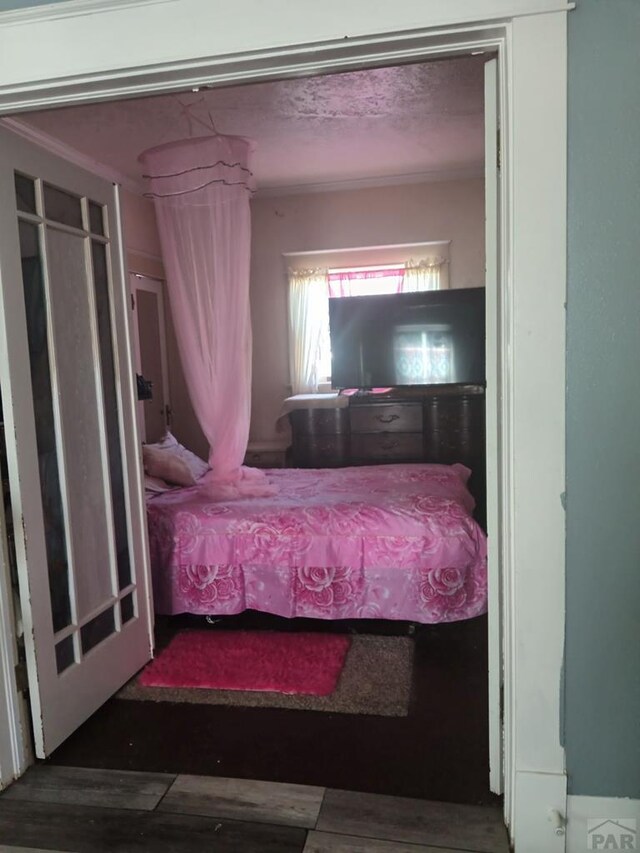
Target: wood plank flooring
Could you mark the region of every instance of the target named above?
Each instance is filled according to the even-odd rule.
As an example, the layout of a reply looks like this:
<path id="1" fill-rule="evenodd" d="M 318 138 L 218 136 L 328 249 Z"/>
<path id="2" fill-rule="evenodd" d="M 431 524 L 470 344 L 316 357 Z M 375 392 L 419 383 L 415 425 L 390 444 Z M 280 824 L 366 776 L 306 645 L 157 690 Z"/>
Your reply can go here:
<path id="1" fill-rule="evenodd" d="M 176 778 L 175 774 L 135 772 L 43 765 L 38 765 L 31 768 L 24 778 L 17 784 L 12 785 L 3 795 L 4 799 L 14 799 L 23 801 L 80 805 L 151 811 L 156 807 Z"/>
<path id="2" fill-rule="evenodd" d="M 296 631 L 403 636 L 413 628 L 414 665 L 409 716 L 393 718 L 368 714 L 333 713 L 261 707 L 237 707 L 111 699 L 52 754 L 51 763 L 61 766 L 147 771 L 265 780 L 481 806 L 497 802 L 489 790 L 487 667 L 487 616 L 459 622 L 412 626 L 383 620 L 339 621 L 283 618 L 248 611 L 208 625 L 202 617 L 170 617 L 156 625 L 159 646 L 181 629 Z"/>
<path id="3" fill-rule="evenodd" d="M 497 806 L 469 806 L 335 790 L 318 787 L 248 780 L 64 767 L 40 764 L 0 795 L 0 853 L 153 853 L 238 853 L 444 853 L 508 853 L 507 835 Z"/>
<path id="4" fill-rule="evenodd" d="M 310 830 L 303 853 L 459 853 L 451 848 L 446 848 L 384 841 L 367 838 L 360 839 L 350 836 L 344 836 Z"/>
<path id="5" fill-rule="evenodd" d="M 428 841 L 436 846 L 472 850 L 476 853 L 499 853 L 503 833 L 500 824 L 500 810 L 492 806 L 473 806 L 425 801 L 381 795 L 362 794 L 357 792 L 328 790 L 325 796 L 317 827 L 320 831 L 416 844 Z"/>
<path id="6" fill-rule="evenodd" d="M 163 811 L 185 814 L 192 814 L 308 828 L 316 825 L 325 790 L 318 787 L 246 780 L 239 780 L 210 777 L 180 775 L 171 786 L 159 808 Z"/>

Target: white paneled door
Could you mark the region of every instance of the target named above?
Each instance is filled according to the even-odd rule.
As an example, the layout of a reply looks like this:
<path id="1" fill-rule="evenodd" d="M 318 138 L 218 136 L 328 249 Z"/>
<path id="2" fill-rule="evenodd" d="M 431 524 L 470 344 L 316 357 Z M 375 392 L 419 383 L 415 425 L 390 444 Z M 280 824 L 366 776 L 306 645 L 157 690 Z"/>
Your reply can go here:
<path id="1" fill-rule="evenodd" d="M 4 407 L 21 604 L 36 755 L 47 756 L 152 656 L 152 639 L 147 550 L 128 321 L 128 299 L 124 283 L 117 188 L 0 128 L 0 363 L 0 378 Z"/>

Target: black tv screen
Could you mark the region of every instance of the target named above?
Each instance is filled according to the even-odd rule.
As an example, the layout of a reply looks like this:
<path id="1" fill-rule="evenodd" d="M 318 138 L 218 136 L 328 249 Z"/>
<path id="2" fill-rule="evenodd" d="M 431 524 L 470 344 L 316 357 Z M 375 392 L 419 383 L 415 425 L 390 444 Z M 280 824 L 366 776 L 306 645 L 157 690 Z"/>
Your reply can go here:
<path id="1" fill-rule="evenodd" d="M 470 384 L 485 383 L 485 288 L 468 288 L 414 293 L 353 297 L 331 298 L 329 304 L 332 363 L 332 387 L 337 388 L 363 388 L 460 383 Z"/>

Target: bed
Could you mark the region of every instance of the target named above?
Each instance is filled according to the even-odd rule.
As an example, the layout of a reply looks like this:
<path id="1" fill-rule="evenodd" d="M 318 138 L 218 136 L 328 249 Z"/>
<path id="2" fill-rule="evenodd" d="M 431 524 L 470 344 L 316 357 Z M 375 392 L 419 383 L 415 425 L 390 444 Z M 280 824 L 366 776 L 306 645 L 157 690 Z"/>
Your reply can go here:
<path id="1" fill-rule="evenodd" d="M 266 472 L 276 491 L 276 496 L 217 502 L 208 497 L 205 485 L 173 490 L 149 499 L 147 506 L 155 606 L 157 614 L 229 615 L 252 609 L 288 617 L 309 617 L 327 619 L 377 618 L 432 623 L 465 620 L 487 611 L 486 535 L 472 517 L 474 502 L 466 486 L 470 471 L 462 465 L 397 464 L 336 469 L 275 469 Z"/>

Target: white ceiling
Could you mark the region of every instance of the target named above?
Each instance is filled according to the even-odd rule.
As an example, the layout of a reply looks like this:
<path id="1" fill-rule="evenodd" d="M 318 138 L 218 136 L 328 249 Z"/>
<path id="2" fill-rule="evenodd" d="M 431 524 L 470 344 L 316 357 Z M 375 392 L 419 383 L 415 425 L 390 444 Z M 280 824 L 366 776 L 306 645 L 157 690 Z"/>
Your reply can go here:
<path id="1" fill-rule="evenodd" d="M 22 120 L 141 185 L 141 170 L 136 157 L 148 147 L 207 132 L 197 119 L 208 122 L 209 112 L 219 132 L 248 136 L 257 142 L 254 167 L 259 190 L 343 182 L 378 182 L 415 176 L 434 177 L 436 173 L 464 177 L 483 172 L 483 56 L 479 56 L 314 77 L 210 89 L 185 93 L 57 109 L 20 116 Z M 181 104 L 191 104 L 191 127 Z"/>

